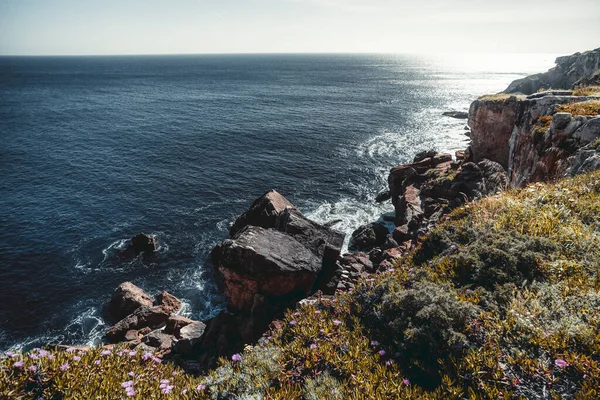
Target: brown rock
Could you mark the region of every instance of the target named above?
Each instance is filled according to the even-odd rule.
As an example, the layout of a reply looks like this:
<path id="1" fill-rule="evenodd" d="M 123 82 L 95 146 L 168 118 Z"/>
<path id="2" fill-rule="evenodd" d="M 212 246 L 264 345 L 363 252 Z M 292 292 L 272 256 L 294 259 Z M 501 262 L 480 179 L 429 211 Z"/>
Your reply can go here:
<path id="1" fill-rule="evenodd" d="M 262 294 L 274 300 L 280 299 L 284 301 L 295 297 L 301 298 L 307 296 L 311 290 L 322 267 L 322 261 L 298 241 L 292 237 L 272 229 L 266 229 L 254 226 L 250 226 L 245 228 L 235 236 L 233 240 L 224 241 L 220 263 L 218 269 L 223 279 L 224 287 L 224 292 L 233 308 L 242 311 L 249 311 L 252 306 L 255 294 Z"/>
<path id="2" fill-rule="evenodd" d="M 125 339 L 127 332 L 131 330 L 138 330 L 147 327 L 152 329 L 156 329 L 164 326 L 169 316 L 161 307 L 153 307 L 141 306 L 132 314 L 124 318 L 106 331 L 105 335 L 108 340 L 113 343 L 117 343 Z"/>
<path id="3" fill-rule="evenodd" d="M 171 315 L 167 321 L 164 331 L 165 333 L 174 335 L 176 338 L 180 338 L 180 329 L 196 321 L 177 315 Z"/>
<path id="4" fill-rule="evenodd" d="M 152 307 L 153 303 L 152 298 L 139 287 L 129 282 L 125 282 L 118 286 L 113 294 L 111 299 L 107 306 L 107 312 L 110 318 L 115 321 L 119 321 L 134 312 L 138 308 L 142 306 Z"/>
<path id="5" fill-rule="evenodd" d="M 171 314 L 178 312 L 182 308 L 182 303 L 179 299 L 165 291 L 161 292 L 156 298 L 156 302 L 158 306 L 160 306 L 164 309 L 166 313 Z"/>
<path id="6" fill-rule="evenodd" d="M 125 337 L 125 341 L 130 342 L 139 342 L 140 338 L 140 335 L 139 335 L 137 330 L 130 330 L 126 332 Z"/>
<path id="7" fill-rule="evenodd" d="M 438 164 L 450 162 L 453 160 L 451 154 L 448 154 L 444 153 L 442 154 L 438 154 L 432 158 L 432 164 L 435 166 L 439 165 Z"/>
<path id="8" fill-rule="evenodd" d="M 236 219 L 230 230 L 230 236 L 233 237 L 245 227 L 249 225 L 267 228 L 272 228 L 278 224 L 281 213 L 288 207 L 294 208 L 293 204 L 275 190 L 271 190 L 260 197 L 254 202 L 246 212 Z"/>

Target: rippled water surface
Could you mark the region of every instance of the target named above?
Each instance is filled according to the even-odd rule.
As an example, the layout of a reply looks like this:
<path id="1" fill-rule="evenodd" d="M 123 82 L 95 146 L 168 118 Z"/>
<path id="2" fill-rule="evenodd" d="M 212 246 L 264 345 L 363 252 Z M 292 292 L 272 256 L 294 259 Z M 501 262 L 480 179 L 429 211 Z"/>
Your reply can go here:
<path id="1" fill-rule="evenodd" d="M 235 55 L 229 56 L 181 56 L 0 58 L 0 291 L 0 349 L 52 342 L 96 343 L 106 327 L 98 309 L 118 284 L 128 279 L 153 293 L 166 289 L 186 301 L 184 313 L 196 318 L 209 318 L 224 306 L 212 282 L 212 269 L 206 258 L 213 245 L 225 237 L 231 220 L 267 189 L 276 188 L 310 217 L 320 221 L 342 219 L 339 227 L 350 234 L 354 228 L 392 209 L 390 205 L 376 206 L 372 200 L 385 184 L 388 168 L 410 159 L 417 151 L 433 147 L 449 152 L 466 146 L 463 121 L 441 116 L 445 110 L 466 110 L 473 99 L 484 93 L 501 91 L 514 79 L 550 68 L 554 57 L 543 55 L 429 57 L 385 55 Z M 116 255 L 126 239 L 141 231 L 157 235 L 161 248 L 153 259 L 122 260 Z"/>

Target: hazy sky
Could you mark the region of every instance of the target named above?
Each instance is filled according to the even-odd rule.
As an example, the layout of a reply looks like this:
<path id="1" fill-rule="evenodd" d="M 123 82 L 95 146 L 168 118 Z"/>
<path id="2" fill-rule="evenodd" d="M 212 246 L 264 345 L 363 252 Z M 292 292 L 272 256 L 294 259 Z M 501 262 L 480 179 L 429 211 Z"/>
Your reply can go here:
<path id="1" fill-rule="evenodd" d="M 284 52 L 396 52 L 403 53 L 426 52 L 535 52 L 568 53 L 600 47 L 600 0 L 277 0 L 0 0 L 0 54 L 130 54 Z"/>

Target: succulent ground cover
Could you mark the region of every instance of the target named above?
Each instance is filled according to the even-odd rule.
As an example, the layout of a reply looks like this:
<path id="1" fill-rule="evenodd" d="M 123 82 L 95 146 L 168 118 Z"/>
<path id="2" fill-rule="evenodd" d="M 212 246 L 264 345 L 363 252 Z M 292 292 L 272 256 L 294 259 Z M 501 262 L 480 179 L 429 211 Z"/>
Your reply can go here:
<path id="1" fill-rule="evenodd" d="M 600 398 L 600 171 L 549 184 L 540 184 L 490 197 L 457 209 L 422 241 L 417 249 L 388 270 L 360 282 L 352 292 L 314 302 L 288 312 L 283 320 L 276 322 L 268 337 L 229 360 L 221 360 L 221 366 L 205 376 L 192 376 L 151 354 L 121 348 L 57 351 L 35 350 L 26 354 L 5 353 L 0 359 L 0 398 L 89 399 L 156 398 L 271 399 L 433 399 L 566 398 L 587 399 Z"/>

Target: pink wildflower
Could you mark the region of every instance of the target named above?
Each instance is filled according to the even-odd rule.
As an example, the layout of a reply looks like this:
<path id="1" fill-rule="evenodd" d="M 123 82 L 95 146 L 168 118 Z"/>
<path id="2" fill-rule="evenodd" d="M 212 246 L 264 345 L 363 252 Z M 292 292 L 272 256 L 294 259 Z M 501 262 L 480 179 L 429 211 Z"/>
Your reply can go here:
<path id="1" fill-rule="evenodd" d="M 313 350 L 317 349 L 317 345 L 314 343 L 310 345 L 310 349 Z"/>
<path id="2" fill-rule="evenodd" d="M 241 355 L 238 353 L 237 353 L 232 356 L 232 361 L 236 362 L 240 362 L 242 359 Z"/>
<path id="3" fill-rule="evenodd" d="M 61 365 L 60 368 L 63 371 L 65 371 L 69 369 L 70 365 L 67 363 L 65 363 Z"/>
<path id="4" fill-rule="evenodd" d="M 570 365 L 569 364 L 567 361 L 566 361 L 562 359 L 559 359 L 555 360 L 555 365 L 560 368 L 564 368 Z"/>
<path id="5" fill-rule="evenodd" d="M 13 367 L 18 368 L 22 368 L 24 366 L 24 362 L 20 361 L 13 363 Z"/>

